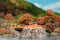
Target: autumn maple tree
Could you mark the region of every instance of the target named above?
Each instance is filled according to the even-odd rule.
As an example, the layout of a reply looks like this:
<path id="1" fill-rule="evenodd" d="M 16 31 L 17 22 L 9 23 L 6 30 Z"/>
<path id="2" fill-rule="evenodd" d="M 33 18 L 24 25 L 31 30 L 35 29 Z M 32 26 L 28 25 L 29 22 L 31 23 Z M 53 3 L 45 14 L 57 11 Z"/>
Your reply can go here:
<path id="1" fill-rule="evenodd" d="M 28 13 L 25 14 L 19 18 L 18 23 L 21 24 L 29 24 L 30 20 L 31 22 L 32 16 L 32 15 Z"/>
<path id="2" fill-rule="evenodd" d="M 39 17 L 39 19 L 38 17 L 36 21 L 37 23 L 37 24 L 41 25 L 45 23 L 45 21 L 44 17 Z"/>
<path id="3" fill-rule="evenodd" d="M 14 16 L 13 18 L 12 14 L 6 14 L 5 17 L 6 20 L 14 20 Z"/>

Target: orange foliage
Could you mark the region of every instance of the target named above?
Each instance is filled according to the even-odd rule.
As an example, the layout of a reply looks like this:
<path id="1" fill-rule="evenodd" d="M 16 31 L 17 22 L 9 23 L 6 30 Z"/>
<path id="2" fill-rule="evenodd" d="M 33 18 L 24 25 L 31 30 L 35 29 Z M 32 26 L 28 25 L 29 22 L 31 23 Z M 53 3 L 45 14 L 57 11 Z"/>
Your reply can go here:
<path id="1" fill-rule="evenodd" d="M 53 15 L 53 11 L 49 10 L 47 10 L 47 15 Z"/>
<path id="2" fill-rule="evenodd" d="M 0 34 L 3 34 L 10 33 L 8 34 L 13 33 L 11 31 L 6 29 L 7 28 L 0 28 Z"/>
<path id="3" fill-rule="evenodd" d="M 40 18 L 37 18 L 36 22 L 40 25 L 45 23 L 45 21 L 44 17 Z"/>
<path id="4" fill-rule="evenodd" d="M 60 33 L 60 30 L 53 30 L 55 31 L 53 32 Z"/>
<path id="5" fill-rule="evenodd" d="M 44 16 L 45 19 L 48 19 L 50 17 L 48 16 Z"/>
<path id="6" fill-rule="evenodd" d="M 5 17 L 6 20 L 14 20 L 14 16 L 13 18 L 12 14 L 6 14 Z"/>
<path id="7" fill-rule="evenodd" d="M 25 21 L 26 20 L 31 20 L 32 16 L 29 14 L 28 13 L 24 14 Z"/>
<path id="8" fill-rule="evenodd" d="M 23 28 L 24 29 L 31 28 L 35 29 L 33 28 L 39 28 L 37 29 L 42 28 L 42 25 L 31 24 L 31 25 L 19 26 L 11 26 L 10 29 L 15 28 Z"/>
<path id="9" fill-rule="evenodd" d="M 53 24 L 45 24 L 46 31 L 47 30 L 49 30 L 51 32 L 55 29 L 55 25 Z"/>
<path id="10" fill-rule="evenodd" d="M 29 23 L 32 18 L 32 15 L 31 15 L 27 13 L 25 14 L 19 18 L 18 23 L 20 24 L 24 22 L 27 23 Z"/>
<path id="11" fill-rule="evenodd" d="M 4 16 L 4 12 L 0 12 L 0 15 Z"/>
<path id="12" fill-rule="evenodd" d="M 56 22 L 60 22 L 60 16 L 56 16 L 55 21 Z"/>

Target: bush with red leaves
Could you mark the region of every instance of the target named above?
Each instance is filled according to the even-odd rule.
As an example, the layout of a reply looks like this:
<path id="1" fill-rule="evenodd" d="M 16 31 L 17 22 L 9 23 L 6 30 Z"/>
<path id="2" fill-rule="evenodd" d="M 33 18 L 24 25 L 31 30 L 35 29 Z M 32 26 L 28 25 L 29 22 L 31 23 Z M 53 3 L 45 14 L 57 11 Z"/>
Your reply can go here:
<path id="1" fill-rule="evenodd" d="M 56 16 L 55 21 L 56 22 L 60 22 L 60 16 Z"/>
<path id="2" fill-rule="evenodd" d="M 5 17 L 6 20 L 14 20 L 14 16 L 13 18 L 12 14 L 6 14 Z"/>
<path id="3" fill-rule="evenodd" d="M 19 18 L 18 23 L 21 24 L 29 24 L 30 20 L 31 22 L 32 16 L 32 15 L 27 13 L 25 14 Z"/>
<path id="4" fill-rule="evenodd" d="M 53 24 L 45 24 L 45 26 L 46 32 L 50 33 L 54 31 L 55 27 L 55 25 Z"/>
<path id="5" fill-rule="evenodd" d="M 49 15 L 49 16 L 54 14 L 53 11 L 49 10 L 47 10 L 47 15 Z"/>
<path id="6" fill-rule="evenodd" d="M 38 23 L 36 24 L 42 25 L 46 22 L 45 21 L 44 17 L 40 17 L 42 18 L 37 18 L 36 22 Z"/>

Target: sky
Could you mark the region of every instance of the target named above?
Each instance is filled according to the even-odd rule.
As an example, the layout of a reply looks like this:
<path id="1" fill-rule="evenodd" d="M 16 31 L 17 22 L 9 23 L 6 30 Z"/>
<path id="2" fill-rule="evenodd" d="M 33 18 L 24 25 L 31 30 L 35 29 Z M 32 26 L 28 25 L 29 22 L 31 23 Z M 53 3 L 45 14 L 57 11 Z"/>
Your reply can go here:
<path id="1" fill-rule="evenodd" d="M 60 13 L 60 0 L 25 0 L 32 3 L 39 8 L 42 8 L 44 10 L 49 10 L 47 9 L 55 11 Z"/>

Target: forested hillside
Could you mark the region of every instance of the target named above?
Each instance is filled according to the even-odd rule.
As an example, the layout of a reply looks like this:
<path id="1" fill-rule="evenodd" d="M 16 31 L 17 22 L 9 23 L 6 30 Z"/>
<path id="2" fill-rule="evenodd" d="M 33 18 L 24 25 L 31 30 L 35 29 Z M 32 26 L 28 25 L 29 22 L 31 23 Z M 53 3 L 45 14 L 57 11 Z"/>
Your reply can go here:
<path id="1" fill-rule="evenodd" d="M 45 10 L 41 9 L 41 8 L 36 7 L 35 5 L 29 2 L 23 0 L 0 0 L 0 12 L 4 12 L 3 15 L 5 15 L 9 13 L 12 14 L 13 16 L 21 16 L 22 14 L 29 13 L 29 14 L 32 14 L 33 16 L 39 16 L 40 15 L 40 16 L 44 16 L 46 13 Z M 56 15 L 60 15 L 59 13 L 55 12 Z M 1 13 L 0 13 L 1 14 Z M 1 15 L 0 16 L 1 16 Z"/>

